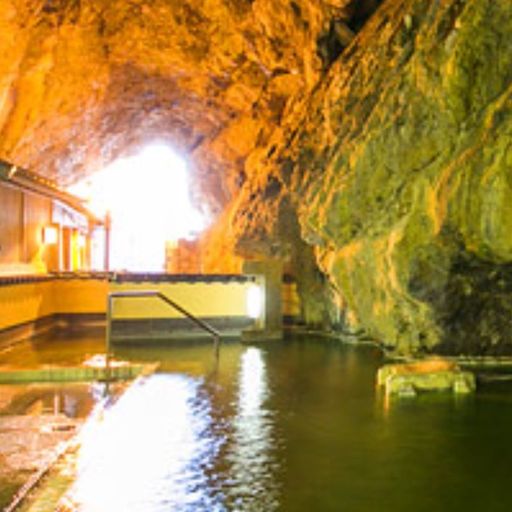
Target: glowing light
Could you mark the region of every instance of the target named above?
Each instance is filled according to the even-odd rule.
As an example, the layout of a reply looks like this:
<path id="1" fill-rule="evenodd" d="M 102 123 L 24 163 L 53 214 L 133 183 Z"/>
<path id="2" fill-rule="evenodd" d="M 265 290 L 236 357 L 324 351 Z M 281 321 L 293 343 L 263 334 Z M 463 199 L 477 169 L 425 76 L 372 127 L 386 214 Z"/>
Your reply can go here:
<path id="1" fill-rule="evenodd" d="M 85 235 L 82 234 L 78 234 L 77 237 L 77 244 L 79 248 L 85 248 L 86 246 L 86 240 L 87 242 Z"/>
<path id="2" fill-rule="evenodd" d="M 269 393 L 268 388 L 266 368 L 261 349 L 250 347 L 243 353 L 239 379 L 239 391 L 237 415 L 234 422 L 234 444 L 229 457 L 233 463 L 230 472 L 233 479 L 228 493 L 232 501 L 238 504 L 237 510 L 275 510 L 277 490 L 276 484 L 268 467 L 277 467 L 278 463 L 271 452 L 274 445 L 273 432 L 273 422 L 265 403 Z"/>
<path id="3" fill-rule="evenodd" d="M 83 428 L 80 438 L 81 444 L 77 464 L 77 478 L 68 497 L 72 505 L 71 509 L 87 512 L 109 511 L 114 512 L 141 512 L 161 510 L 219 510 L 214 498 L 209 495 L 208 478 L 204 471 L 214 460 L 218 446 L 209 433 L 211 419 L 209 403 L 201 392 L 199 382 L 183 376 L 158 375 L 132 386 L 113 407 L 91 419 Z"/>
<path id="4" fill-rule="evenodd" d="M 58 230 L 56 226 L 45 226 L 43 229 L 43 244 L 48 245 L 54 245 L 58 243 Z"/>
<path id="5" fill-rule="evenodd" d="M 257 319 L 261 317 L 263 306 L 263 295 L 261 287 L 257 285 L 251 285 L 247 291 L 246 304 L 247 315 L 253 319 Z"/>
<path id="6" fill-rule="evenodd" d="M 258 419 L 260 408 L 267 392 L 265 367 L 260 349 L 251 347 L 246 351 L 242 357 L 242 366 L 240 376 L 240 390 L 239 403 L 240 413 L 242 417 L 248 417 L 252 419 Z"/>
<path id="7" fill-rule="evenodd" d="M 189 237 L 205 228 L 205 220 L 191 204 L 186 162 L 165 145 L 153 145 L 146 148 L 136 156 L 120 159 L 88 179 L 75 185 L 68 190 L 72 193 L 85 198 L 88 202 L 88 207 L 98 216 L 103 218 L 108 210 L 112 218 L 111 245 L 111 268 L 119 270 L 148 271 L 163 271 L 165 263 L 165 242 Z"/>

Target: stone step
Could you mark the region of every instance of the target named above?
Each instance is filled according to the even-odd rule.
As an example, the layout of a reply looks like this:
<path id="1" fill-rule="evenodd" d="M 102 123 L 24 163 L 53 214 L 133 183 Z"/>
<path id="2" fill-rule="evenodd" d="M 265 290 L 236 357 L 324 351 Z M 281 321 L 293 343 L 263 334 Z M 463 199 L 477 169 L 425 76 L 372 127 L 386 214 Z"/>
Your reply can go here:
<path id="1" fill-rule="evenodd" d="M 42 383 L 67 382 L 86 382 L 120 380 L 132 380 L 140 375 L 150 373 L 152 365 L 124 365 L 122 366 L 114 366 L 109 368 L 101 367 L 56 367 L 40 369 L 16 370 L 4 370 L 0 371 L 0 384 Z"/>

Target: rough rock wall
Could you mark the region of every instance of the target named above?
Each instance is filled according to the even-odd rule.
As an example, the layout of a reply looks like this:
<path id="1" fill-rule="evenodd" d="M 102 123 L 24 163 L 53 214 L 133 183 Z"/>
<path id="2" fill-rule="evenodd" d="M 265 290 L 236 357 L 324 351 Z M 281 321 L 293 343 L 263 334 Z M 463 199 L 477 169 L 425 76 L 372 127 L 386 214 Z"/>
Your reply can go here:
<path id="1" fill-rule="evenodd" d="M 345 325 L 363 331 L 400 352 L 428 351 L 484 353 L 511 353 L 512 345 L 512 5 L 509 0 L 397 0 L 384 3 L 310 96 L 295 104 L 258 163 L 258 178 L 245 186 L 233 207 L 239 251 L 259 240 L 266 245 L 262 252 L 287 251 L 280 225 L 279 209 L 286 201 L 294 206 L 303 239 L 314 248 L 317 263 L 337 294 Z"/>
<path id="2" fill-rule="evenodd" d="M 365 25 L 379 0 L 0 0 L 0 157 L 30 168 L 66 184 L 153 139 L 171 140 L 194 162 L 196 183 L 219 220 L 204 244 L 211 265 L 238 266 L 234 256 L 281 256 L 298 280 L 307 323 L 355 328 L 400 351 L 430 350 L 495 353 L 512 352 L 512 284 L 511 147 L 512 9 L 510 0 L 386 0 Z M 355 40 L 346 48 L 356 30 L 361 29 Z"/>
<path id="3" fill-rule="evenodd" d="M 97 170 L 117 156 L 136 151 L 140 146 L 155 139 L 170 141 L 195 164 L 196 178 L 214 213 L 219 212 L 245 179 L 244 160 L 251 151 L 265 144 L 274 127 L 285 113 L 289 98 L 296 94 L 308 94 L 343 45 L 331 28 L 351 19 L 355 23 L 374 7 L 375 0 L 162 0 L 0 0 L 0 157 L 54 178 L 64 185 L 76 180 L 83 174 Z"/>
<path id="4" fill-rule="evenodd" d="M 214 271 L 237 271 L 242 260 L 232 252 L 231 211 L 222 211 L 244 184 L 256 178 L 258 161 L 274 131 L 296 99 L 308 95 L 382 0 L 69 0 L 0 0 L 0 157 L 68 185 L 105 165 L 115 158 L 135 152 L 144 144 L 156 140 L 170 141 L 193 165 L 197 202 L 207 206 L 207 211 L 222 222 L 211 229 L 215 244 L 204 243 L 205 268 Z M 306 248 L 308 266 L 313 276 L 318 276 L 311 248 Z M 310 287 L 303 301 L 319 309 Z M 297 230 L 293 231 L 296 247 L 304 247 Z"/>

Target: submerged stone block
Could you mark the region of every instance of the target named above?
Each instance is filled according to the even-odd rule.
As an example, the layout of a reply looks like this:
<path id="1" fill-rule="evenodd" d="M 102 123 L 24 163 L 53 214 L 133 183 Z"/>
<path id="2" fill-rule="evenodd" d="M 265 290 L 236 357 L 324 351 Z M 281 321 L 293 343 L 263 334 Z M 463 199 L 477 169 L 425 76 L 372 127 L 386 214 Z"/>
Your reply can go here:
<path id="1" fill-rule="evenodd" d="M 404 364 L 386 365 L 379 369 L 377 376 L 377 384 L 385 389 L 386 394 L 390 394 L 402 396 L 414 396 L 417 392 L 440 391 L 451 391 L 457 394 L 464 394 L 474 392 L 476 388 L 475 376 L 471 372 L 463 371 L 454 363 L 438 359 L 434 360 Z"/>

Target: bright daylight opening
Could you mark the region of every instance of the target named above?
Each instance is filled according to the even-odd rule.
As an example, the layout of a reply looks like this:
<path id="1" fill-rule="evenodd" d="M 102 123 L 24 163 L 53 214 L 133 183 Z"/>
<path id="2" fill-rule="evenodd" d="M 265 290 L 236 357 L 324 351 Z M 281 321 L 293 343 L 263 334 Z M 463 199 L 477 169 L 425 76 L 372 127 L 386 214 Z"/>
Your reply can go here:
<path id="1" fill-rule="evenodd" d="M 137 155 L 117 160 L 102 170 L 69 188 L 70 192 L 85 199 L 90 210 L 100 217 L 110 214 L 111 226 L 109 257 L 110 270 L 118 270 L 160 272 L 166 269 L 166 247 L 175 245 L 178 240 L 194 238 L 205 226 L 205 219 L 191 204 L 189 185 L 186 162 L 169 147 L 161 144 L 148 146 Z M 93 237 L 92 252 L 92 269 L 103 269 L 104 236 Z"/>

